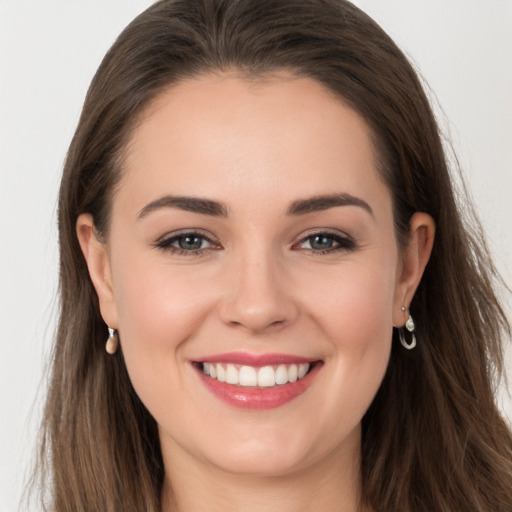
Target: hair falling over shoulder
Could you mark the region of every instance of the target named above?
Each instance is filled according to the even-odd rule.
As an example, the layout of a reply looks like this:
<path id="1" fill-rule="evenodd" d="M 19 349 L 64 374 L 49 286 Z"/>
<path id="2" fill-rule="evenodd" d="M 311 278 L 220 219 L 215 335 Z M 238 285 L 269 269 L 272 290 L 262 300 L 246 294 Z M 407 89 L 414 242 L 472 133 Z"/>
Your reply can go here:
<path id="1" fill-rule="evenodd" d="M 361 115 L 372 131 L 380 171 L 393 195 L 397 240 L 404 245 L 412 213 L 425 211 L 435 219 L 437 232 L 433 253 L 411 307 L 421 342 L 414 351 L 404 351 L 395 338 L 386 378 L 363 420 L 362 479 L 364 500 L 377 511 L 424 512 L 510 512 L 512 508 L 512 435 L 495 404 L 495 386 L 503 370 L 502 344 L 510 338 L 510 329 L 495 292 L 500 282 L 487 250 L 477 221 L 462 221 L 437 125 L 416 73 L 396 45 L 368 16 L 346 0 L 160 0 L 135 19 L 121 34 L 104 59 L 92 81 L 64 168 L 59 198 L 60 288 L 60 316 L 42 430 L 38 472 L 46 497 L 45 510 L 58 511 L 159 512 L 164 471 L 156 423 L 132 389 L 120 347 L 114 356 L 105 357 L 106 330 L 74 229 L 80 213 L 92 213 L 100 237 L 108 235 L 110 202 L 121 172 L 127 138 L 146 107 L 161 92 L 181 80 L 204 73 L 231 69 L 249 78 L 285 70 L 317 80 Z"/>

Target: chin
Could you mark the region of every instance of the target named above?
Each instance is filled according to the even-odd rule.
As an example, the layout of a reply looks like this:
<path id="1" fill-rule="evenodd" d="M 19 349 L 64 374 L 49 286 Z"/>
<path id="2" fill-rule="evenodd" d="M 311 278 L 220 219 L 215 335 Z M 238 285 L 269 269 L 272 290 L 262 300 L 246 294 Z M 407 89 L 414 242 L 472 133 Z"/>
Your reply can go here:
<path id="1" fill-rule="evenodd" d="M 280 477 L 290 475 L 299 471 L 308 466 L 308 458 L 306 453 L 289 452 L 282 447 L 278 448 L 260 444 L 256 442 L 253 442 L 248 445 L 240 446 L 234 446 L 211 459 L 210 463 L 225 472 L 241 475 L 265 477 Z"/>
<path id="2" fill-rule="evenodd" d="M 360 425 L 344 436 L 344 443 L 338 443 L 332 442 L 336 435 L 330 436 L 325 433 L 316 435 L 310 432 L 297 432 L 291 436 L 289 428 L 276 432 L 269 428 L 262 428 L 259 435 L 236 440 L 236 435 L 232 433 L 225 437 L 231 440 L 209 446 L 209 449 L 203 451 L 203 457 L 206 463 L 228 473 L 251 476 L 268 477 L 285 477 L 314 467 L 331 459 L 335 462 L 340 460 L 340 451 L 349 451 L 359 459 L 360 436 Z"/>

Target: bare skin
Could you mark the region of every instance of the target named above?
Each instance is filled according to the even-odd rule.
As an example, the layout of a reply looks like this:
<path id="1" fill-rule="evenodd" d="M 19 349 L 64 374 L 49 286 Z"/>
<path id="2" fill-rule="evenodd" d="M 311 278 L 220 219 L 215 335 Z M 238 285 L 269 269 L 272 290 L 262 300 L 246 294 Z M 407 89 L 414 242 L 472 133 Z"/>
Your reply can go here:
<path id="1" fill-rule="evenodd" d="M 205 76 L 182 83 L 161 95 L 151 106 L 129 142 L 122 179 L 113 200 L 112 221 L 107 243 L 103 244 L 95 238 L 93 219 L 85 214 L 78 219 L 77 232 L 99 297 L 102 316 L 108 325 L 119 330 L 123 353 L 134 388 L 158 423 L 166 475 L 163 493 L 163 512 L 289 511 L 360 512 L 360 423 L 384 376 L 391 347 L 392 327 L 404 326 L 408 308 L 430 255 L 435 229 L 431 217 L 420 212 L 412 216 L 409 245 L 399 248 L 394 232 L 391 195 L 375 167 L 375 156 L 367 125 L 357 114 L 310 79 L 283 76 L 253 83 L 230 74 Z M 200 361 L 232 352 L 257 357 L 275 354 L 308 359 L 314 366 L 307 389 L 292 399 L 264 409 L 243 408 L 224 401 L 210 391 Z"/>

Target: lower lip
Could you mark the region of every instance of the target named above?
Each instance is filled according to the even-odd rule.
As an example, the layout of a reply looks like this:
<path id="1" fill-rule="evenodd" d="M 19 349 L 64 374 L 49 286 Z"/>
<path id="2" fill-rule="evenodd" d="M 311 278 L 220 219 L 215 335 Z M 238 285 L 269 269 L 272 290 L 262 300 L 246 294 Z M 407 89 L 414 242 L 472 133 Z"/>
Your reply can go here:
<path id="1" fill-rule="evenodd" d="M 270 409 L 279 407 L 291 401 L 305 392 L 312 383 L 322 365 L 316 362 L 307 375 L 293 383 L 290 383 L 267 388 L 245 387 L 224 383 L 205 375 L 200 369 L 197 369 L 199 375 L 206 387 L 216 396 L 230 405 L 243 409 Z"/>

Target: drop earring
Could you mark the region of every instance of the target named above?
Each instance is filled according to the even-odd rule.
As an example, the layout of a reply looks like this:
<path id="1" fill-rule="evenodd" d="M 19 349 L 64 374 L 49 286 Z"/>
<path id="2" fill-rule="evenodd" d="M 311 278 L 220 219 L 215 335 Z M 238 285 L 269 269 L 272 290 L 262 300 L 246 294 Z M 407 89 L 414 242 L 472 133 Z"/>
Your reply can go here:
<path id="1" fill-rule="evenodd" d="M 117 330 L 116 330 L 112 328 L 108 327 L 108 331 L 109 335 L 106 344 L 105 349 L 108 354 L 112 355 L 116 353 L 118 347 L 119 341 Z"/>
<path id="2" fill-rule="evenodd" d="M 411 350 L 415 348 L 417 343 L 416 337 L 414 333 L 415 329 L 415 325 L 412 317 L 409 313 L 407 320 L 405 324 L 405 329 L 411 333 L 411 341 L 409 342 L 406 341 L 404 333 L 404 328 L 399 328 L 399 338 L 402 346 L 408 350 Z M 401 311 L 406 312 L 405 306 L 402 306 Z"/>

